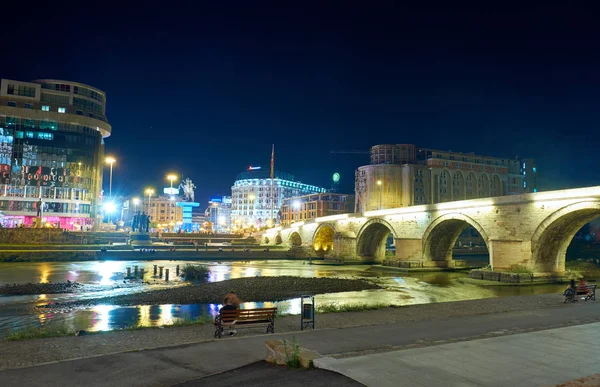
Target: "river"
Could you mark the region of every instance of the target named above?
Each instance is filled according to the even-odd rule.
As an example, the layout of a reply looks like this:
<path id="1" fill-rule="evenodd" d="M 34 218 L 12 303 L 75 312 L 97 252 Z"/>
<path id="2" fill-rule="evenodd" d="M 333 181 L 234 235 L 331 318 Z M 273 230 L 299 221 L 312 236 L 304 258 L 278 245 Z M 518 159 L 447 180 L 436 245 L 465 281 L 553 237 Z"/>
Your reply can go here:
<path id="1" fill-rule="evenodd" d="M 98 292 L 85 292 L 73 294 L 58 294 L 15 296 L 0 296 L 0 337 L 12 331 L 51 324 L 61 324 L 71 329 L 82 329 L 90 331 L 102 331 L 122 328 L 126 326 L 153 326 L 168 325 L 180 320 L 216 313 L 220 305 L 211 304 L 138 306 L 132 307 L 119 307 L 112 305 L 101 305 L 86 309 L 78 309 L 62 312 L 41 312 L 34 306 L 54 301 L 64 301 L 113 295 L 184 285 L 175 275 L 176 267 L 181 261 L 153 261 L 47 262 L 39 263 L 0 263 L 0 285 L 19 283 L 37 283 L 74 281 L 90 285 L 121 285 L 127 267 L 145 268 L 145 280 L 151 283 L 138 286 Z M 212 270 L 208 281 L 219 281 L 236 278 L 258 276 L 282 276 L 360 278 L 376 279 L 386 289 L 378 290 L 317 295 L 315 299 L 316 304 L 331 303 L 345 304 L 354 303 L 406 305 L 543 293 L 560 292 L 564 286 L 552 284 L 527 286 L 480 286 L 460 281 L 468 276 L 461 272 L 421 272 L 405 273 L 368 265 L 353 265 L 335 266 L 318 263 L 311 266 L 301 261 L 281 260 L 255 261 L 203 262 Z M 282 313 L 300 314 L 300 298 L 276 303 L 245 303 L 243 307 L 277 306 Z M 170 270 L 170 283 L 152 278 L 153 264 Z"/>

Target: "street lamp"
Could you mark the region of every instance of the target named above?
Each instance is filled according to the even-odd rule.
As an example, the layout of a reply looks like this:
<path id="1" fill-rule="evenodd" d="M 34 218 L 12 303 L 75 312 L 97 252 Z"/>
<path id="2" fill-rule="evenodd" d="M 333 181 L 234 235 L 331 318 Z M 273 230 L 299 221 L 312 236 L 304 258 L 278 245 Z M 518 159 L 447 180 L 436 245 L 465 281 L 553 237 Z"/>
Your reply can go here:
<path id="1" fill-rule="evenodd" d="M 177 176 L 173 174 L 169 174 L 168 176 L 167 174 L 167 179 L 170 180 L 171 185 L 170 189 L 171 187 L 171 193 L 173 189 L 173 183 L 175 179 L 176 181 L 177 177 Z"/>
<path id="2" fill-rule="evenodd" d="M 134 207 L 134 213 L 137 212 L 137 207 L 140 203 L 140 199 L 136 197 L 132 199 L 132 200 Z"/>
<path id="3" fill-rule="evenodd" d="M 149 188 L 145 190 L 145 192 L 148 196 L 148 211 L 147 213 L 149 216 L 150 212 L 150 207 L 151 195 L 154 194 L 154 189 L 150 188 Z"/>
<path id="4" fill-rule="evenodd" d="M 379 187 L 380 198 L 379 203 L 379 208 L 381 211 L 382 207 L 382 181 L 378 179 L 377 184 Z"/>
<path id="5" fill-rule="evenodd" d="M 109 188 L 109 195 L 112 199 L 112 183 L 113 169 L 113 165 L 116 161 L 117 160 L 113 157 L 109 156 L 110 157 L 106 157 L 105 162 L 109 164 L 110 164 L 110 169 Z"/>

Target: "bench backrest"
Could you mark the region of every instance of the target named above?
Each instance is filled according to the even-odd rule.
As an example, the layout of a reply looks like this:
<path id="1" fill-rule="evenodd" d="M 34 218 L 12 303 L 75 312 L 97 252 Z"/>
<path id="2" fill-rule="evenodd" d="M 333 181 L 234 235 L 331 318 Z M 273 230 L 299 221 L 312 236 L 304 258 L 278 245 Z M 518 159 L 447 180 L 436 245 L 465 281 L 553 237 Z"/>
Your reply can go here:
<path id="1" fill-rule="evenodd" d="M 274 317 L 277 312 L 277 308 L 259 308 L 255 309 L 245 309 L 229 310 L 225 310 L 220 312 L 221 317 L 225 320 L 232 319 L 269 319 Z"/>

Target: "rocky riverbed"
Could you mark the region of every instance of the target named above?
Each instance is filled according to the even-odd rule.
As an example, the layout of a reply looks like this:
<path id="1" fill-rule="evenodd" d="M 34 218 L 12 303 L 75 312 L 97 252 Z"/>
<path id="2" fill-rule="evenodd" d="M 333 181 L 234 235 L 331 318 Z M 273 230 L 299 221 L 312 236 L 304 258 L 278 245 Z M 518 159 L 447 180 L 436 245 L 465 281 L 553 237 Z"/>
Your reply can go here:
<path id="1" fill-rule="evenodd" d="M 55 294 L 68 293 L 77 293 L 103 291 L 125 288 L 137 287 L 142 285 L 142 280 L 123 280 L 122 283 L 111 285 L 106 285 L 84 284 L 70 281 L 58 283 L 32 283 L 16 284 L 0 286 L 0 295 L 6 295 L 10 296 L 23 295 Z"/>
<path id="2" fill-rule="evenodd" d="M 298 297 L 302 295 L 307 295 L 376 289 L 382 289 L 382 287 L 366 280 L 360 279 L 314 278 L 306 278 L 285 276 L 265 277 L 243 278 L 180 287 L 139 293 L 92 299 L 52 303 L 40 306 L 39 308 L 55 309 L 92 306 L 97 305 L 118 305 L 122 306 L 137 305 L 182 304 L 202 304 L 221 303 L 224 295 L 232 290 L 245 302 L 279 301 Z"/>

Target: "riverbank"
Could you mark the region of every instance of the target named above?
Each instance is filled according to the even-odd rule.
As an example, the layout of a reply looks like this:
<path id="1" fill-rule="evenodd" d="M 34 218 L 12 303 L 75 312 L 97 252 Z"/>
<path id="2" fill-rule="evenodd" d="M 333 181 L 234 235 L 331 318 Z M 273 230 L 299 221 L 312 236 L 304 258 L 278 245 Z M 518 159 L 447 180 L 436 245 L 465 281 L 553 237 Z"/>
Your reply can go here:
<path id="1" fill-rule="evenodd" d="M 199 261 L 231 261 L 296 259 L 294 256 L 283 250 L 271 251 L 265 251 L 258 249 L 247 251 L 239 249 L 219 251 L 214 249 L 206 251 L 190 249 L 173 251 L 156 249 L 152 252 L 133 251 L 125 246 L 120 250 L 114 250 L 100 251 L 99 247 L 96 251 L 74 249 L 69 251 L 59 250 L 52 250 L 50 245 L 46 251 L 34 250 L 18 250 L 20 246 L 15 246 L 15 250 L 9 251 L 0 251 L 0 263 L 53 262 L 77 262 L 100 261 L 119 261 L 136 260 L 141 261 L 164 260 Z"/>
<path id="2" fill-rule="evenodd" d="M 0 295 L 12 296 L 29 295 L 66 294 L 78 293 L 97 292 L 138 287 L 147 284 L 151 282 L 143 282 L 140 280 L 124 280 L 118 284 L 110 285 L 88 284 L 84 284 L 76 282 L 42 283 L 8 284 L 0 287 Z"/>
<path id="3" fill-rule="evenodd" d="M 24 367 L 63 360 L 80 358 L 147 349 L 210 341 L 214 340 L 214 327 L 210 324 L 160 328 L 158 329 L 124 330 L 93 334 L 80 337 L 76 336 L 16 341 L 0 340 L 0 370 L 4 369 Z M 506 313 L 530 313 L 536 316 L 544 314 L 546 310 L 569 308 L 569 310 L 580 309 L 584 306 L 596 310 L 600 305 L 596 303 L 587 303 L 579 305 L 563 305 L 561 294 L 545 294 L 547 295 L 522 296 L 430 304 L 425 304 L 358 312 L 330 313 L 319 313 L 316 317 L 317 330 L 346 328 L 366 326 L 374 327 L 386 324 L 422 322 L 481 315 L 499 315 L 491 321 L 507 321 L 507 328 L 515 329 L 515 325 L 509 317 L 503 318 Z M 284 333 L 295 332 L 299 330 L 300 319 L 298 315 L 276 317 L 275 329 L 276 333 Z M 263 330 L 243 330 L 238 332 L 238 336 L 255 336 Z M 578 323 L 587 322 L 579 318 Z M 424 346 L 428 343 L 421 341 Z M 596 320 L 600 319 L 596 313 Z"/>
<path id="4" fill-rule="evenodd" d="M 281 301 L 307 295 L 379 289 L 384 289 L 375 283 L 363 279 L 309 278 L 285 276 L 269 277 L 264 277 L 240 278 L 215 282 L 191 285 L 159 290 L 109 297 L 46 304 L 38 307 L 45 309 L 58 309 L 78 307 L 90 307 L 96 305 L 116 305 L 120 306 L 174 304 L 218 304 L 222 303 L 223 296 L 233 290 L 245 302 Z"/>

